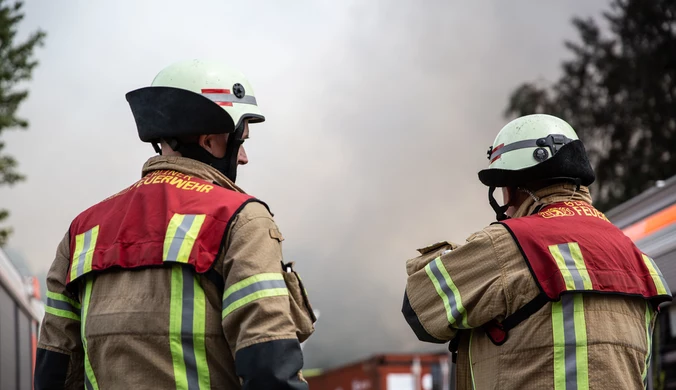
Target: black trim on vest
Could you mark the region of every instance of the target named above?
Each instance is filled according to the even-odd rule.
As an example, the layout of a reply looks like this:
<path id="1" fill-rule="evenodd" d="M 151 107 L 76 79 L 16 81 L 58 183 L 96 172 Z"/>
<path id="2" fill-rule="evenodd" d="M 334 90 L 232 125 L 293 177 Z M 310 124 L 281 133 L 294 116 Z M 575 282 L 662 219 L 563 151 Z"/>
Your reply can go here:
<path id="1" fill-rule="evenodd" d="M 417 315 L 410 304 L 410 302 L 406 292 L 403 299 L 402 312 L 406 321 L 420 341 L 442 344 L 446 342 L 438 339 L 431 335 L 425 330 L 420 321 Z"/>
<path id="2" fill-rule="evenodd" d="M 227 239 L 236 216 L 244 209 L 244 207 L 250 203 L 256 202 L 262 204 L 268 211 L 272 215 L 273 215 L 268 205 L 264 202 L 255 198 L 250 198 L 243 202 L 233 214 L 227 224 L 221 240 L 219 250 L 208 271 L 203 275 L 216 285 L 221 296 L 223 296 L 225 289 L 225 285 L 222 274 L 214 269 L 214 267 L 217 261 L 223 253 Z"/>
<path id="3" fill-rule="evenodd" d="M 65 385 L 68 369 L 70 362 L 70 356 L 66 354 L 40 348 L 37 348 L 34 377 L 34 390 L 56 390 L 65 389 Z"/>
<path id="4" fill-rule="evenodd" d="M 545 204 L 541 204 L 537 206 L 536 206 L 532 213 L 529 215 L 534 215 L 538 213 L 541 209 L 545 207 Z"/>
<path id="5" fill-rule="evenodd" d="M 517 246 L 524 259 L 533 278 L 538 288 L 542 293 L 544 290 L 539 282 L 536 275 L 529 262 L 524 250 L 513 232 L 506 223 L 497 222 L 492 224 L 498 224 L 503 226 L 509 233 L 513 239 Z"/>
<path id="6" fill-rule="evenodd" d="M 221 274 L 216 271 L 212 266 L 208 271 L 203 274 L 205 278 L 206 278 L 215 285 L 218 291 L 220 296 L 222 297 L 224 292 L 225 287 L 225 283 Z"/>
<path id="7" fill-rule="evenodd" d="M 298 376 L 303 366 L 303 357 L 299 341 L 295 339 L 281 339 L 255 344 L 237 351 L 235 355 L 235 361 L 236 375 L 242 379 L 242 390 L 287 390 L 309 390 L 308 384 Z"/>

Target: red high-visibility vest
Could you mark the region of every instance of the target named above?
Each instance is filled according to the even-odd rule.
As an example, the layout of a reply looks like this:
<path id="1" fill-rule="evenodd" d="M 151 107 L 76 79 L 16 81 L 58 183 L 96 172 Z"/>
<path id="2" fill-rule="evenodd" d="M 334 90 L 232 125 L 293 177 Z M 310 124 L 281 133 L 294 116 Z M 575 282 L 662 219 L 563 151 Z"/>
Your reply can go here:
<path id="1" fill-rule="evenodd" d="M 570 201 L 548 205 L 530 216 L 505 220 L 501 224 L 506 227 L 518 245 L 541 292 L 539 296 L 500 323 L 493 321 L 484 327 L 489 337 L 497 346 L 505 342 L 508 331 L 544 306 L 547 302 L 559 300 L 562 294 L 575 292 L 616 294 L 641 297 L 652 302 L 655 308 L 661 303 L 672 299 L 668 285 L 653 260 L 644 254 L 616 227 L 600 212 L 586 202 Z"/>
<path id="2" fill-rule="evenodd" d="M 70 238 L 71 266 L 68 273 L 67 284 L 91 272 L 103 271 L 112 267 L 130 269 L 180 263 L 191 265 L 197 273 L 207 273 L 217 258 L 224 242 L 225 235 L 233 218 L 248 202 L 259 201 L 248 195 L 229 190 L 209 182 L 174 171 L 163 170 L 152 172 L 128 188 L 81 213 L 70 225 Z"/>

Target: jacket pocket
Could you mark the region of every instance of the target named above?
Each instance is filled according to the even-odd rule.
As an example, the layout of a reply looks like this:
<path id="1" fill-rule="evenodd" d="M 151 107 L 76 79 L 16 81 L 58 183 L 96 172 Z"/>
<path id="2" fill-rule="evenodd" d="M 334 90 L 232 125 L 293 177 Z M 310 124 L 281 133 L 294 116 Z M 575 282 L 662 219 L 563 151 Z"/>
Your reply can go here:
<path id="1" fill-rule="evenodd" d="M 297 273 L 293 269 L 293 263 L 283 264 L 283 276 L 289 292 L 290 312 L 293 320 L 297 328 L 297 336 L 300 342 L 304 342 L 314 331 L 314 322 L 316 322 L 316 318 L 301 279 Z"/>

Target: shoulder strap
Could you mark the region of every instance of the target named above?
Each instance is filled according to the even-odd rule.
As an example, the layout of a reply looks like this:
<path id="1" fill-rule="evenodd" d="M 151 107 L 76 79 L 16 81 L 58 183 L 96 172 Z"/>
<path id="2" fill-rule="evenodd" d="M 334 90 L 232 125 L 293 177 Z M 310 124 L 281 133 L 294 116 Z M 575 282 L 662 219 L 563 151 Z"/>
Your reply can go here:
<path id="1" fill-rule="evenodd" d="M 538 311 L 550 300 L 545 293 L 541 292 L 538 296 L 506 318 L 501 323 L 494 319 L 482 327 L 491 341 L 497 346 L 504 344 L 508 337 L 508 331 L 512 329 Z"/>

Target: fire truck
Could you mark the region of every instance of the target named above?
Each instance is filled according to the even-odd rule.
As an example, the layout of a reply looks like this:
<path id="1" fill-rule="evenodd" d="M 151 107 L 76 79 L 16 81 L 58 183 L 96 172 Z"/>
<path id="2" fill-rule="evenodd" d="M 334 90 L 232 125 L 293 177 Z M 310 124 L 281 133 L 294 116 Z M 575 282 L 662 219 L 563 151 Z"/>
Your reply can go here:
<path id="1" fill-rule="evenodd" d="M 9 389 L 29 390 L 33 388 L 32 380 L 33 376 L 38 333 L 40 323 L 44 315 L 44 305 L 40 299 L 40 291 L 38 279 L 33 277 L 23 277 L 10 260 L 6 253 L 0 249 L 0 390 Z"/>
<path id="2" fill-rule="evenodd" d="M 676 176 L 664 181 L 658 181 L 654 187 L 607 212 L 606 216 L 628 236 L 632 239 L 641 250 L 655 260 L 672 292 L 676 291 Z M 662 305 L 656 326 L 654 331 L 652 360 L 649 389 L 676 389 L 676 303 Z"/>

